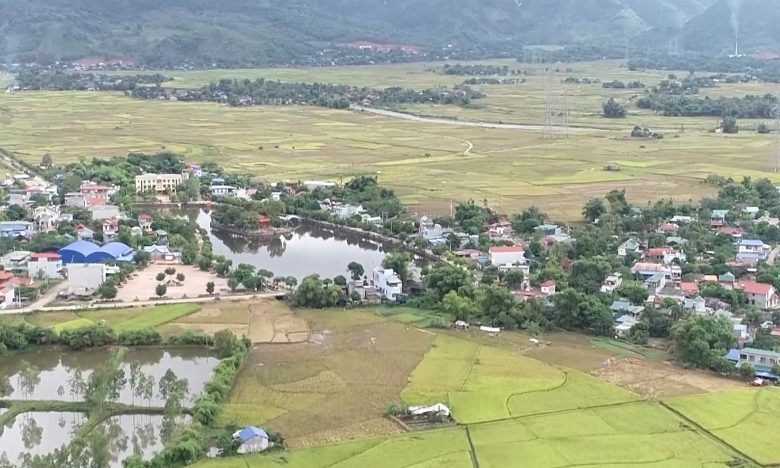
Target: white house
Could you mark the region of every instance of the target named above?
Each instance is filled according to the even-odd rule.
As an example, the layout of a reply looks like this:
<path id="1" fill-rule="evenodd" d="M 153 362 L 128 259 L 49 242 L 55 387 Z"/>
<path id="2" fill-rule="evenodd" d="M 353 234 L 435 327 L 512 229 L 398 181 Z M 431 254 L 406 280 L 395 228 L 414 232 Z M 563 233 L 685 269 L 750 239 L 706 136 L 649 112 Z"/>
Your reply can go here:
<path id="1" fill-rule="evenodd" d="M 748 304 L 762 308 L 774 308 L 778 306 L 778 296 L 774 288 L 771 284 L 767 284 L 748 281 L 746 282 L 741 282 L 734 285 L 735 289 L 742 289 L 745 295 Z"/>
<path id="2" fill-rule="evenodd" d="M 100 287 L 106 280 L 108 273 L 108 266 L 104 264 L 78 264 L 72 263 L 67 265 L 67 274 L 69 282 L 69 291 L 74 294 L 86 296 L 96 293 Z"/>
<path id="3" fill-rule="evenodd" d="M 618 250 L 617 255 L 623 257 L 630 254 L 636 254 L 640 253 L 640 245 L 638 241 L 634 238 L 630 238 L 618 246 Z"/>
<path id="4" fill-rule="evenodd" d="M 443 233 L 443 229 L 441 225 L 435 223 L 427 216 L 422 216 L 419 222 L 420 224 L 419 233 L 423 238 L 428 239 L 437 238 L 442 237 Z"/>
<path id="5" fill-rule="evenodd" d="M 340 205 L 334 205 L 332 210 L 334 215 L 342 219 L 346 219 L 360 214 L 365 211 L 362 205 L 338 204 Z"/>
<path id="6" fill-rule="evenodd" d="M 236 187 L 225 185 L 212 185 L 209 189 L 214 196 L 234 196 L 236 189 Z"/>
<path id="7" fill-rule="evenodd" d="M 606 278 L 604 282 L 601 286 L 601 292 L 610 293 L 618 288 L 622 285 L 622 274 L 617 272 L 610 275 Z"/>
<path id="8" fill-rule="evenodd" d="M 38 232 L 47 232 L 53 230 L 56 226 L 59 220 L 60 216 L 59 210 L 56 208 L 47 206 L 43 206 L 35 209 L 33 213 L 35 228 Z"/>
<path id="9" fill-rule="evenodd" d="M 50 279 L 55 278 L 61 278 L 61 272 L 63 268 L 62 260 L 60 255 L 56 253 L 36 253 L 32 255 L 31 260 L 27 263 L 29 277 L 37 278 L 41 277 Z"/>
<path id="10" fill-rule="evenodd" d="M 396 299 L 396 295 L 402 293 L 402 283 L 401 281 L 392 269 L 386 269 L 380 266 L 373 269 L 373 279 L 375 288 L 387 299 L 392 301 Z"/>
<path id="11" fill-rule="evenodd" d="M 520 264 L 524 264 L 526 260 L 524 256 L 524 250 L 522 246 L 502 246 L 500 247 L 490 247 L 488 256 L 492 265 L 496 266 Z"/>
<path id="12" fill-rule="evenodd" d="M 241 442 L 238 452 L 240 454 L 246 454 L 262 452 L 270 446 L 269 436 L 263 429 L 252 426 L 233 433 L 233 437 Z"/>

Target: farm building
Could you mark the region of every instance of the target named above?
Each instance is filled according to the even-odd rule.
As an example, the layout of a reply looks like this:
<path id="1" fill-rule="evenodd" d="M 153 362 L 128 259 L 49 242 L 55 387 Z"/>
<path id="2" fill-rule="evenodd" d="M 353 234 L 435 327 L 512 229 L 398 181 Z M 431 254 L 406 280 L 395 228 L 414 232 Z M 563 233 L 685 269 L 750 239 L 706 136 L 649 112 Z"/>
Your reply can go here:
<path id="1" fill-rule="evenodd" d="M 238 450 L 239 454 L 257 453 L 266 450 L 270 445 L 268 434 L 263 429 L 251 426 L 235 433 L 233 437 L 241 441 L 241 445 Z"/>
<path id="2" fill-rule="evenodd" d="M 128 245 L 118 242 L 112 242 L 100 247 L 93 243 L 84 240 L 80 240 L 60 249 L 58 253 L 62 256 L 62 262 L 66 265 L 72 263 L 100 263 L 106 260 L 118 262 L 131 262 L 134 258 L 134 252 Z"/>

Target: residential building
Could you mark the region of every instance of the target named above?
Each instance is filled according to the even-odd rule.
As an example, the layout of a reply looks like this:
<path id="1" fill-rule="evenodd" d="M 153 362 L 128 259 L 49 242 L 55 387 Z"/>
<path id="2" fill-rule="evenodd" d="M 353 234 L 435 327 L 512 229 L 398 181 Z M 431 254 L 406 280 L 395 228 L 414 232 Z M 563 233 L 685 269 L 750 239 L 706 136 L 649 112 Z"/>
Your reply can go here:
<path id="1" fill-rule="evenodd" d="M 27 237 L 31 237 L 33 232 L 33 223 L 22 221 L 0 221 L 0 236 L 8 238 Z"/>
<path id="2" fill-rule="evenodd" d="M 665 265 L 671 264 L 675 260 L 684 261 L 684 255 L 679 251 L 671 247 L 661 247 L 657 248 L 649 248 L 646 253 L 646 258 L 651 261 L 663 263 Z"/>
<path id="3" fill-rule="evenodd" d="M 167 231 L 161 229 L 156 231 L 157 240 L 157 244 L 160 245 L 167 245 L 169 240 Z"/>
<path id="4" fill-rule="evenodd" d="M 223 185 L 212 185 L 208 188 L 213 196 L 226 196 L 230 197 L 234 196 L 237 189 L 233 186 Z"/>
<path id="5" fill-rule="evenodd" d="M 80 224 L 75 228 L 76 236 L 79 240 L 90 241 L 94 239 L 94 231 L 93 231 L 82 224 Z"/>
<path id="6" fill-rule="evenodd" d="M 710 225 L 712 227 L 720 227 L 724 226 L 726 217 L 729 211 L 730 210 L 712 210 L 711 214 Z"/>
<path id="7" fill-rule="evenodd" d="M 73 192 L 65 194 L 64 202 L 65 206 L 73 206 L 81 208 L 87 208 L 87 198 L 82 194 L 78 192 Z"/>
<path id="8" fill-rule="evenodd" d="M 560 234 L 563 232 L 561 227 L 553 224 L 544 224 L 539 226 L 534 229 L 538 231 L 544 236 L 551 236 Z"/>
<path id="9" fill-rule="evenodd" d="M 492 265 L 496 266 L 513 265 L 520 265 L 525 263 L 524 250 L 522 246 L 502 246 L 498 247 L 490 247 L 488 256 Z"/>
<path id="10" fill-rule="evenodd" d="M 135 237 L 137 236 L 141 236 L 143 235 L 143 231 L 140 227 L 136 226 L 134 226 L 130 228 L 130 232 L 131 236 Z"/>
<path id="11" fill-rule="evenodd" d="M 637 239 L 633 238 L 629 238 L 618 246 L 618 251 L 617 255 L 623 257 L 632 254 L 640 254 L 640 244 Z"/>
<path id="12" fill-rule="evenodd" d="M 36 208 L 33 212 L 33 217 L 35 229 L 38 232 L 47 232 L 55 229 L 60 219 L 60 215 L 58 207 L 43 206 Z"/>
<path id="13" fill-rule="evenodd" d="M 774 288 L 771 284 L 758 283 L 754 282 L 740 282 L 735 284 L 735 288 L 743 290 L 748 304 L 761 308 L 775 308 L 778 304 L 778 297 Z"/>
<path id="14" fill-rule="evenodd" d="M 644 280 L 644 287 L 653 294 L 660 292 L 666 285 L 666 277 L 664 273 L 658 272 Z"/>
<path id="15" fill-rule="evenodd" d="M 380 266 L 373 269 L 373 280 L 375 288 L 387 299 L 392 301 L 396 299 L 396 295 L 402 294 L 402 283 L 400 279 L 392 269 L 386 269 Z"/>
<path id="16" fill-rule="evenodd" d="M 225 179 L 221 177 L 215 177 L 211 179 L 210 186 L 216 186 L 225 185 Z"/>
<path id="17" fill-rule="evenodd" d="M 556 294 L 556 285 L 555 281 L 551 280 L 546 281 L 540 284 L 539 287 L 531 287 L 529 282 L 526 279 L 520 289 L 512 293 L 520 300 L 524 301 L 530 298 L 549 298 Z"/>
<path id="18" fill-rule="evenodd" d="M 751 348 L 745 348 L 743 349 L 732 349 L 725 357 L 730 361 L 735 362 L 737 367 L 740 367 L 746 363 L 753 365 L 759 377 L 768 377 L 776 379 L 778 376 L 770 374 L 773 367 L 780 362 L 780 353 L 770 351 Z"/>
<path id="19" fill-rule="evenodd" d="M 135 177 L 136 193 L 141 193 L 149 191 L 162 192 L 174 189 L 183 183 L 183 174 L 143 174 Z"/>
<path id="20" fill-rule="evenodd" d="M 271 228 L 271 223 L 272 219 L 267 216 L 263 215 L 258 215 L 257 219 L 258 221 L 258 228 L 261 229 L 267 229 Z"/>
<path id="21" fill-rule="evenodd" d="M 658 273 L 662 273 L 667 277 L 671 278 L 671 266 L 655 263 L 637 262 L 632 266 L 631 271 L 633 274 L 637 274 L 641 275 L 645 279 L 646 279 Z"/>
<path id="22" fill-rule="evenodd" d="M 738 243 L 742 238 L 745 232 L 741 228 L 737 227 L 721 227 L 718 231 L 719 234 L 724 235 L 728 235 L 733 238 L 735 243 Z"/>
<path id="23" fill-rule="evenodd" d="M 692 221 L 692 217 L 690 216 L 678 215 L 673 216 L 670 221 L 672 223 L 678 224 L 682 223 L 687 224 L 691 222 Z"/>
<path id="24" fill-rule="evenodd" d="M 118 206 L 104 204 L 100 205 L 91 206 L 87 209 L 92 213 L 93 219 L 98 220 L 102 220 L 110 218 L 118 218 L 120 215 L 120 210 Z"/>
<path id="25" fill-rule="evenodd" d="M 245 454 L 258 453 L 268 449 L 271 444 L 270 443 L 268 434 L 262 429 L 251 426 L 232 434 L 234 438 L 241 442 L 241 444 L 238 449 L 238 454 Z"/>
<path id="26" fill-rule="evenodd" d="M 725 288 L 730 290 L 734 288 L 734 285 L 736 281 L 735 275 L 730 272 L 727 272 L 722 275 L 718 275 L 718 283 Z"/>
<path id="27" fill-rule="evenodd" d="M 749 332 L 747 325 L 739 323 L 733 323 L 733 329 L 735 338 L 737 338 L 738 342 L 739 348 L 743 348 L 753 341 L 753 339 Z"/>
<path id="28" fill-rule="evenodd" d="M 150 215 L 145 214 L 141 214 L 138 218 L 138 224 L 140 228 L 144 231 L 149 231 L 151 230 L 151 226 L 153 219 Z"/>
<path id="29" fill-rule="evenodd" d="M 60 255 L 56 253 L 34 253 L 27 265 L 29 276 L 35 278 L 46 278 L 50 279 L 57 278 L 61 278 L 61 274 L 63 267 L 62 259 Z"/>
<path id="30" fill-rule="evenodd" d="M 313 191 L 317 188 L 322 187 L 327 188 L 334 187 L 336 184 L 332 182 L 320 181 L 304 181 L 303 184 L 309 191 Z"/>
<path id="31" fill-rule="evenodd" d="M 656 232 L 663 234 L 676 235 L 679 231 L 679 227 L 677 224 L 671 223 L 666 223 L 658 228 Z"/>
<path id="32" fill-rule="evenodd" d="M 601 292 L 607 293 L 611 293 L 622 285 L 622 277 L 621 273 L 616 272 L 608 276 L 602 284 L 601 287 Z"/>
<path id="33" fill-rule="evenodd" d="M 366 210 L 361 205 L 339 204 L 335 204 L 332 208 L 333 214 L 339 218 L 344 219 L 352 218 L 354 216 L 359 215 Z"/>
<path id="34" fill-rule="evenodd" d="M 680 285 L 680 289 L 682 293 L 686 296 L 692 296 L 697 295 L 699 291 L 699 285 L 695 282 L 682 282 Z"/>
<path id="35" fill-rule="evenodd" d="M 111 187 L 103 185 L 89 184 L 85 184 L 80 187 L 80 193 L 87 199 L 92 199 L 99 198 L 108 201 L 110 194 Z"/>
<path id="36" fill-rule="evenodd" d="M 439 224 L 435 224 L 430 218 L 426 216 L 422 216 L 419 221 L 420 224 L 419 233 L 422 237 L 429 240 L 433 238 L 439 238 L 443 236 L 443 227 Z"/>
<path id="37" fill-rule="evenodd" d="M 635 321 L 629 321 L 627 322 L 618 324 L 614 327 L 615 331 L 615 335 L 619 338 L 625 338 L 637 322 Z"/>
<path id="38" fill-rule="evenodd" d="M 774 226 L 777 227 L 780 223 L 780 218 L 770 216 L 765 214 L 759 218 L 754 219 L 754 223 L 758 224 L 762 223 L 766 223 L 770 226 Z"/>
<path id="39" fill-rule="evenodd" d="M 746 239 L 742 238 L 737 245 L 737 254 L 736 256 L 737 260 L 755 260 L 759 261 L 766 260 L 767 255 L 771 250 L 771 246 L 764 244 L 764 242 L 759 239 Z"/>
<path id="40" fill-rule="evenodd" d="M 100 287 L 106 280 L 108 272 L 107 265 L 99 263 L 72 263 L 67 265 L 66 269 L 68 280 L 70 293 L 82 296 L 88 296 L 97 293 Z"/>
<path id="41" fill-rule="evenodd" d="M 169 246 L 165 245 L 154 245 L 150 246 L 146 246 L 142 249 L 150 254 L 152 260 L 157 261 L 175 262 L 181 258 L 181 252 L 171 252 Z"/>
<path id="42" fill-rule="evenodd" d="M 110 218 L 103 221 L 103 238 L 104 242 L 112 242 L 115 240 L 118 233 L 119 226 L 119 222 L 117 218 Z"/>
<path id="43" fill-rule="evenodd" d="M 617 314 L 626 314 L 630 316 L 635 318 L 640 317 L 644 309 L 642 306 L 637 306 L 633 305 L 629 302 L 624 300 L 615 300 L 610 306 L 610 310 Z"/>
<path id="44" fill-rule="evenodd" d="M 27 251 L 13 251 L 0 257 L 0 263 L 5 271 L 18 273 L 28 271 L 28 263 L 34 253 Z"/>
<path id="45" fill-rule="evenodd" d="M 199 164 L 189 163 L 188 166 L 192 175 L 198 178 L 202 177 L 202 168 Z"/>
<path id="46" fill-rule="evenodd" d="M 742 213 L 746 214 L 753 218 L 755 218 L 760 212 L 760 211 L 759 207 L 755 206 L 747 206 L 742 209 Z"/>
<path id="47" fill-rule="evenodd" d="M 697 314 L 704 314 L 707 312 L 705 299 L 698 295 L 693 298 L 687 298 L 683 299 L 682 304 L 684 310 L 689 310 Z"/>

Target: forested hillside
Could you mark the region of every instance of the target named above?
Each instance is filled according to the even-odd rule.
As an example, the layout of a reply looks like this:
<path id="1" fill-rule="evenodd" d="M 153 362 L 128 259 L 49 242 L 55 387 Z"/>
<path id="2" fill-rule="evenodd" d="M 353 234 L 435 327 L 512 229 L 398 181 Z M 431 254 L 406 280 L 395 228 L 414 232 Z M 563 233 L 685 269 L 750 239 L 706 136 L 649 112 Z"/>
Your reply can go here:
<path id="1" fill-rule="evenodd" d="M 510 53 L 529 43 L 562 44 L 594 40 L 620 43 L 643 32 L 674 27 L 678 20 L 692 18 L 704 11 L 714 0 L 315 0 L 68 0 L 0 0 L 0 57 L 5 61 L 35 61 L 68 60 L 86 57 L 129 58 L 147 62 L 180 62 L 187 60 L 202 64 L 215 63 L 225 66 L 300 64 L 325 49 L 355 41 L 400 45 L 405 44 L 441 50 L 447 46 Z M 746 3 L 776 2 L 780 0 L 742 0 Z M 727 14 L 720 20 L 728 22 Z M 719 5 L 731 0 L 719 0 Z"/>
<path id="2" fill-rule="evenodd" d="M 686 24 L 683 31 L 683 40 L 686 48 L 699 51 L 733 51 L 735 45 L 736 29 L 738 26 L 739 34 L 740 50 L 745 53 L 751 53 L 758 50 L 777 49 L 780 44 L 780 0 L 719 0 L 703 13 Z"/>

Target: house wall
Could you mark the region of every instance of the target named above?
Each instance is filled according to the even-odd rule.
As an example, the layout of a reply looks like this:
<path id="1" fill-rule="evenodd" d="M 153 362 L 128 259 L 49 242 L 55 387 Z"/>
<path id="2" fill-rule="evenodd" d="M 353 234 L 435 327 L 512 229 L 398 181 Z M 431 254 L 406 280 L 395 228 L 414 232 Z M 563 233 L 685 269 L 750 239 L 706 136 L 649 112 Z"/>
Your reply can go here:
<path id="1" fill-rule="evenodd" d="M 257 436 L 247 441 L 243 444 L 244 448 L 244 453 L 254 453 L 261 452 L 267 449 L 269 445 L 269 440 L 266 438 Z"/>
<path id="2" fill-rule="evenodd" d="M 90 293 L 95 292 L 105 281 L 106 277 L 105 266 L 101 264 L 69 264 L 67 268 L 68 278 L 70 288 L 77 291 Z"/>
<path id="3" fill-rule="evenodd" d="M 174 188 L 181 184 L 183 180 L 182 174 L 153 174 L 154 177 L 140 176 L 136 176 L 135 182 L 136 186 L 136 192 L 139 193 L 145 192 L 149 190 L 162 191 Z"/>
<path id="4" fill-rule="evenodd" d="M 777 302 L 771 300 L 775 292 L 771 289 L 767 295 L 759 294 L 745 293 L 748 304 L 753 305 L 764 308 L 775 307 Z"/>
<path id="5" fill-rule="evenodd" d="M 746 352 L 744 349 L 739 352 L 739 362 L 749 362 L 750 364 L 771 367 L 780 362 L 775 358 L 763 356 L 759 356 L 749 352 Z"/>
<path id="6" fill-rule="evenodd" d="M 61 277 L 59 273 L 63 265 L 61 260 L 49 260 L 44 258 L 36 261 L 30 261 L 28 264 L 29 276 L 35 278 L 42 274 L 46 278 L 57 278 Z"/>
<path id="7" fill-rule="evenodd" d="M 524 252 L 495 252 L 489 254 L 490 259 L 492 264 L 495 266 L 518 263 L 525 263 Z"/>
<path id="8" fill-rule="evenodd" d="M 383 296 L 389 300 L 395 300 L 395 296 L 402 293 L 402 284 L 394 285 L 389 285 L 387 282 L 387 278 L 383 270 L 375 269 L 373 273 L 374 286 Z"/>

